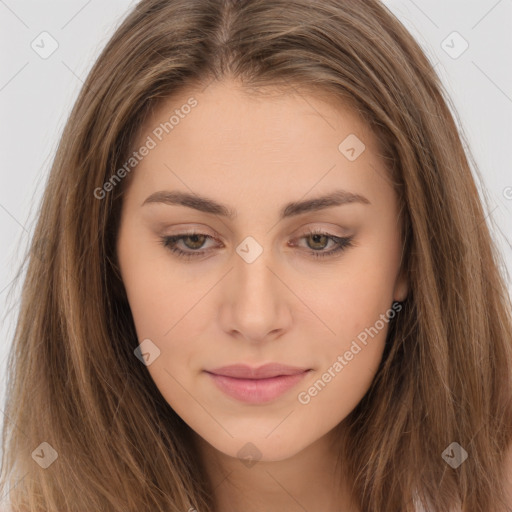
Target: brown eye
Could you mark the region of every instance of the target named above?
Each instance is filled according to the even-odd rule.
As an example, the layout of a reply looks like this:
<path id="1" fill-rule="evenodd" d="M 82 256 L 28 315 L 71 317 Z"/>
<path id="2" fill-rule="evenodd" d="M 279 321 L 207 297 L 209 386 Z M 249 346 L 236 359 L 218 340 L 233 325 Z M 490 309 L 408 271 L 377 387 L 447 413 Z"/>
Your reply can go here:
<path id="1" fill-rule="evenodd" d="M 311 234 L 304 238 L 311 240 L 314 242 L 312 244 L 308 243 L 308 247 L 315 250 L 320 250 L 325 249 L 330 239 L 330 237 L 324 234 Z"/>
<path id="2" fill-rule="evenodd" d="M 183 233 L 176 235 L 168 236 L 161 238 L 161 244 L 167 249 L 181 258 L 189 259 L 202 257 L 211 251 L 211 247 L 204 247 L 206 242 L 210 239 L 217 242 L 220 241 L 209 235 L 200 233 Z M 353 236 L 349 237 L 339 237 L 322 232 L 317 232 L 313 231 L 304 234 L 300 239 L 306 241 L 306 247 L 302 247 L 307 250 L 308 255 L 317 258 L 333 257 L 352 246 Z M 332 241 L 333 249 L 325 250 Z"/>
<path id="3" fill-rule="evenodd" d="M 182 237 L 182 240 L 185 246 L 190 249 L 195 250 L 200 249 L 204 244 L 207 238 L 209 238 L 208 236 L 200 234 L 192 234 L 194 235 L 190 235 Z M 190 244 L 185 241 L 190 240 L 191 242 Z"/>
<path id="4" fill-rule="evenodd" d="M 299 240 L 304 240 L 306 246 L 304 248 L 309 255 L 318 258 L 334 257 L 346 249 L 353 246 L 353 240 L 354 236 L 346 237 L 340 237 L 332 235 L 326 232 L 316 231 L 312 231 L 304 234 Z M 330 242 L 332 242 L 330 250 L 326 248 L 329 246 Z M 300 244 L 293 244 L 299 247 L 300 247 Z"/>
<path id="5" fill-rule="evenodd" d="M 168 236 L 161 238 L 162 245 L 178 256 L 186 259 L 190 259 L 195 257 L 204 256 L 212 248 L 204 247 L 208 240 L 216 241 L 212 236 L 205 234 L 191 232 L 193 233 L 184 233 L 176 235 Z"/>

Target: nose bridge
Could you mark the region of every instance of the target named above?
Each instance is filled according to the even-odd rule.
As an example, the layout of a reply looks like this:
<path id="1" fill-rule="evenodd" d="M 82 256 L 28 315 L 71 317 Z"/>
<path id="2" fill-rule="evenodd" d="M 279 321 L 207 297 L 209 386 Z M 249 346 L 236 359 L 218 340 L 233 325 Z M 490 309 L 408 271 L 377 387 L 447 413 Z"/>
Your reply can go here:
<path id="1" fill-rule="evenodd" d="M 237 246 L 234 262 L 234 269 L 231 277 L 234 281 L 231 291 L 231 297 L 227 297 L 225 305 L 230 310 L 227 319 L 228 324 L 223 327 L 230 331 L 236 330 L 247 339 L 262 339 L 270 333 L 281 330 L 288 325 L 289 315 L 285 295 L 283 295 L 283 286 L 274 274 L 274 259 L 270 249 L 264 248 L 253 237 L 248 237 Z"/>
<path id="2" fill-rule="evenodd" d="M 266 309 L 273 309 L 279 292 L 276 288 L 276 280 L 273 274 L 269 269 L 272 265 L 272 255 L 270 249 L 259 249 L 253 242 L 249 241 L 241 244 L 237 249 L 237 254 L 235 266 L 235 292 L 237 299 L 237 304 L 243 307 L 254 308 L 253 312 L 256 314 Z M 248 249 L 250 250 L 244 255 L 243 251 Z"/>

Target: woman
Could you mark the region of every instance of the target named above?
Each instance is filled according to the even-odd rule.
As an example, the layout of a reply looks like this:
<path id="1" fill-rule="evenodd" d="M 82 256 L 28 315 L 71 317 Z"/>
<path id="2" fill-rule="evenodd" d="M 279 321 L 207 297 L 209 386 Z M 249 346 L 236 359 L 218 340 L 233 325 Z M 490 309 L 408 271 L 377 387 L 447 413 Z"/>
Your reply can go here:
<path id="1" fill-rule="evenodd" d="M 298 510 L 403 511 L 506 511 L 511 506 L 512 382 L 511 306 L 469 164 L 437 76 L 413 38 L 379 1 L 146 0 L 139 3 L 113 36 L 91 72 L 66 126 L 45 194 L 29 264 L 9 368 L 2 481 L 13 511 L 153 510 L 166 511 Z"/>

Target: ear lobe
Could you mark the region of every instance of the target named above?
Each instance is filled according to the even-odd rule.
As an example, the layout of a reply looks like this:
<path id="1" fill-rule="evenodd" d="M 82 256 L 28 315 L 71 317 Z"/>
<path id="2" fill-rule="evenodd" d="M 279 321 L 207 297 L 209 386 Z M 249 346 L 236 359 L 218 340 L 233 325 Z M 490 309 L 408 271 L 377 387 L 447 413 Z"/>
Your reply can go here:
<path id="1" fill-rule="evenodd" d="M 403 302 L 406 298 L 408 294 L 408 282 L 406 274 L 402 269 L 396 281 L 394 290 L 393 299 L 394 301 Z"/>

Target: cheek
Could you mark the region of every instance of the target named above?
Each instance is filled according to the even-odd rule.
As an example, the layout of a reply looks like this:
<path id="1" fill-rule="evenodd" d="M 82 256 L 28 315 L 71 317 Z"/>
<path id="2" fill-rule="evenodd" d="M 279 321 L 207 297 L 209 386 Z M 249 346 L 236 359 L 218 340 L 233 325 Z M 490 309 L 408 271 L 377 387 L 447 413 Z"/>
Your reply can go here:
<path id="1" fill-rule="evenodd" d="M 209 302 L 204 299 L 211 285 L 211 279 L 206 279 L 200 283 L 191 281 L 182 267 L 173 263 L 163 248 L 158 247 L 153 240 L 139 245 L 128 240 L 125 246 L 120 245 L 122 251 L 120 261 L 123 279 L 139 343 L 149 340 L 156 346 L 155 350 L 158 355 L 147 368 L 157 385 L 169 390 L 173 389 L 176 382 L 172 377 L 181 382 L 190 373 L 194 361 L 200 354 L 200 335 L 207 327 L 212 315 L 205 310 Z"/>
<path id="2" fill-rule="evenodd" d="M 191 421 L 193 425 L 196 415 L 204 422 L 205 418 L 191 406 L 195 396 L 193 382 L 199 372 L 198 361 L 201 361 L 202 354 L 200 345 L 201 333 L 207 328 L 202 323 L 206 318 L 206 312 L 202 308 L 203 304 L 200 300 L 205 291 L 187 291 L 176 285 L 176 279 L 163 278 L 153 269 L 146 269 L 128 284 L 130 306 L 134 320 L 139 343 L 149 343 L 144 340 L 151 340 L 149 345 L 156 354 L 146 368 L 159 391 L 170 406 L 186 421 Z"/>
<path id="3" fill-rule="evenodd" d="M 190 379 L 195 377 L 199 370 L 198 364 L 204 359 L 204 345 L 201 352 L 201 340 L 207 328 L 209 314 L 204 308 L 208 301 L 200 301 L 205 294 L 205 290 L 185 291 L 176 287 L 176 280 L 173 288 L 166 287 L 168 280 L 159 279 L 153 280 L 150 272 L 144 272 L 139 281 L 132 282 L 132 294 L 130 304 L 139 342 L 149 339 L 156 349 L 158 356 L 147 368 L 156 385 L 170 405 L 181 411 L 179 404 L 187 404 L 191 397 L 182 392 L 179 383 L 189 388 Z"/>
<path id="4" fill-rule="evenodd" d="M 304 282 L 303 296 L 313 311 L 317 312 L 325 327 L 325 339 L 341 348 L 350 340 L 356 338 L 359 334 L 372 327 L 391 306 L 393 302 L 394 277 L 396 269 L 392 266 L 392 262 L 387 262 L 370 254 L 365 255 L 362 251 L 350 261 L 346 260 L 346 264 L 337 271 L 330 271 L 330 279 L 320 279 L 316 284 Z M 378 328 L 382 331 L 382 326 L 379 322 Z"/>
<path id="5" fill-rule="evenodd" d="M 173 264 L 170 254 L 159 243 L 157 238 L 140 229 L 135 225 L 125 231 L 121 230 L 118 247 L 119 261 L 123 280 L 139 340 L 147 338 L 164 338 L 165 333 L 169 332 L 187 312 L 190 307 L 199 300 L 201 292 L 198 286 L 188 282 L 179 265 Z"/>
<path id="6" fill-rule="evenodd" d="M 347 263 L 347 271 L 341 271 L 337 278 L 324 283 L 310 295 L 312 309 L 319 312 L 324 327 L 319 323 L 318 333 L 323 328 L 324 335 L 318 336 L 315 350 L 322 354 L 322 364 L 309 388 L 303 387 L 303 404 L 317 402 L 314 406 L 322 409 L 325 414 L 341 419 L 353 409 L 368 390 L 381 362 L 390 321 L 394 318 L 395 312 L 391 308 L 393 300 L 393 272 L 391 257 L 388 263 L 376 254 L 360 252 L 357 258 Z"/>
<path id="7" fill-rule="evenodd" d="M 319 338 L 314 350 L 322 355 L 322 363 L 309 381 L 298 390 L 297 401 L 308 416 L 318 418 L 323 424 L 333 427 L 343 420 L 358 404 L 371 386 L 381 362 L 390 320 L 394 315 L 389 313 L 389 306 L 373 294 L 366 295 L 362 292 L 363 288 L 359 288 L 350 294 L 339 296 L 336 308 L 330 302 L 324 305 L 323 312 L 330 312 L 330 316 L 326 318 L 336 335 L 329 334 Z"/>

